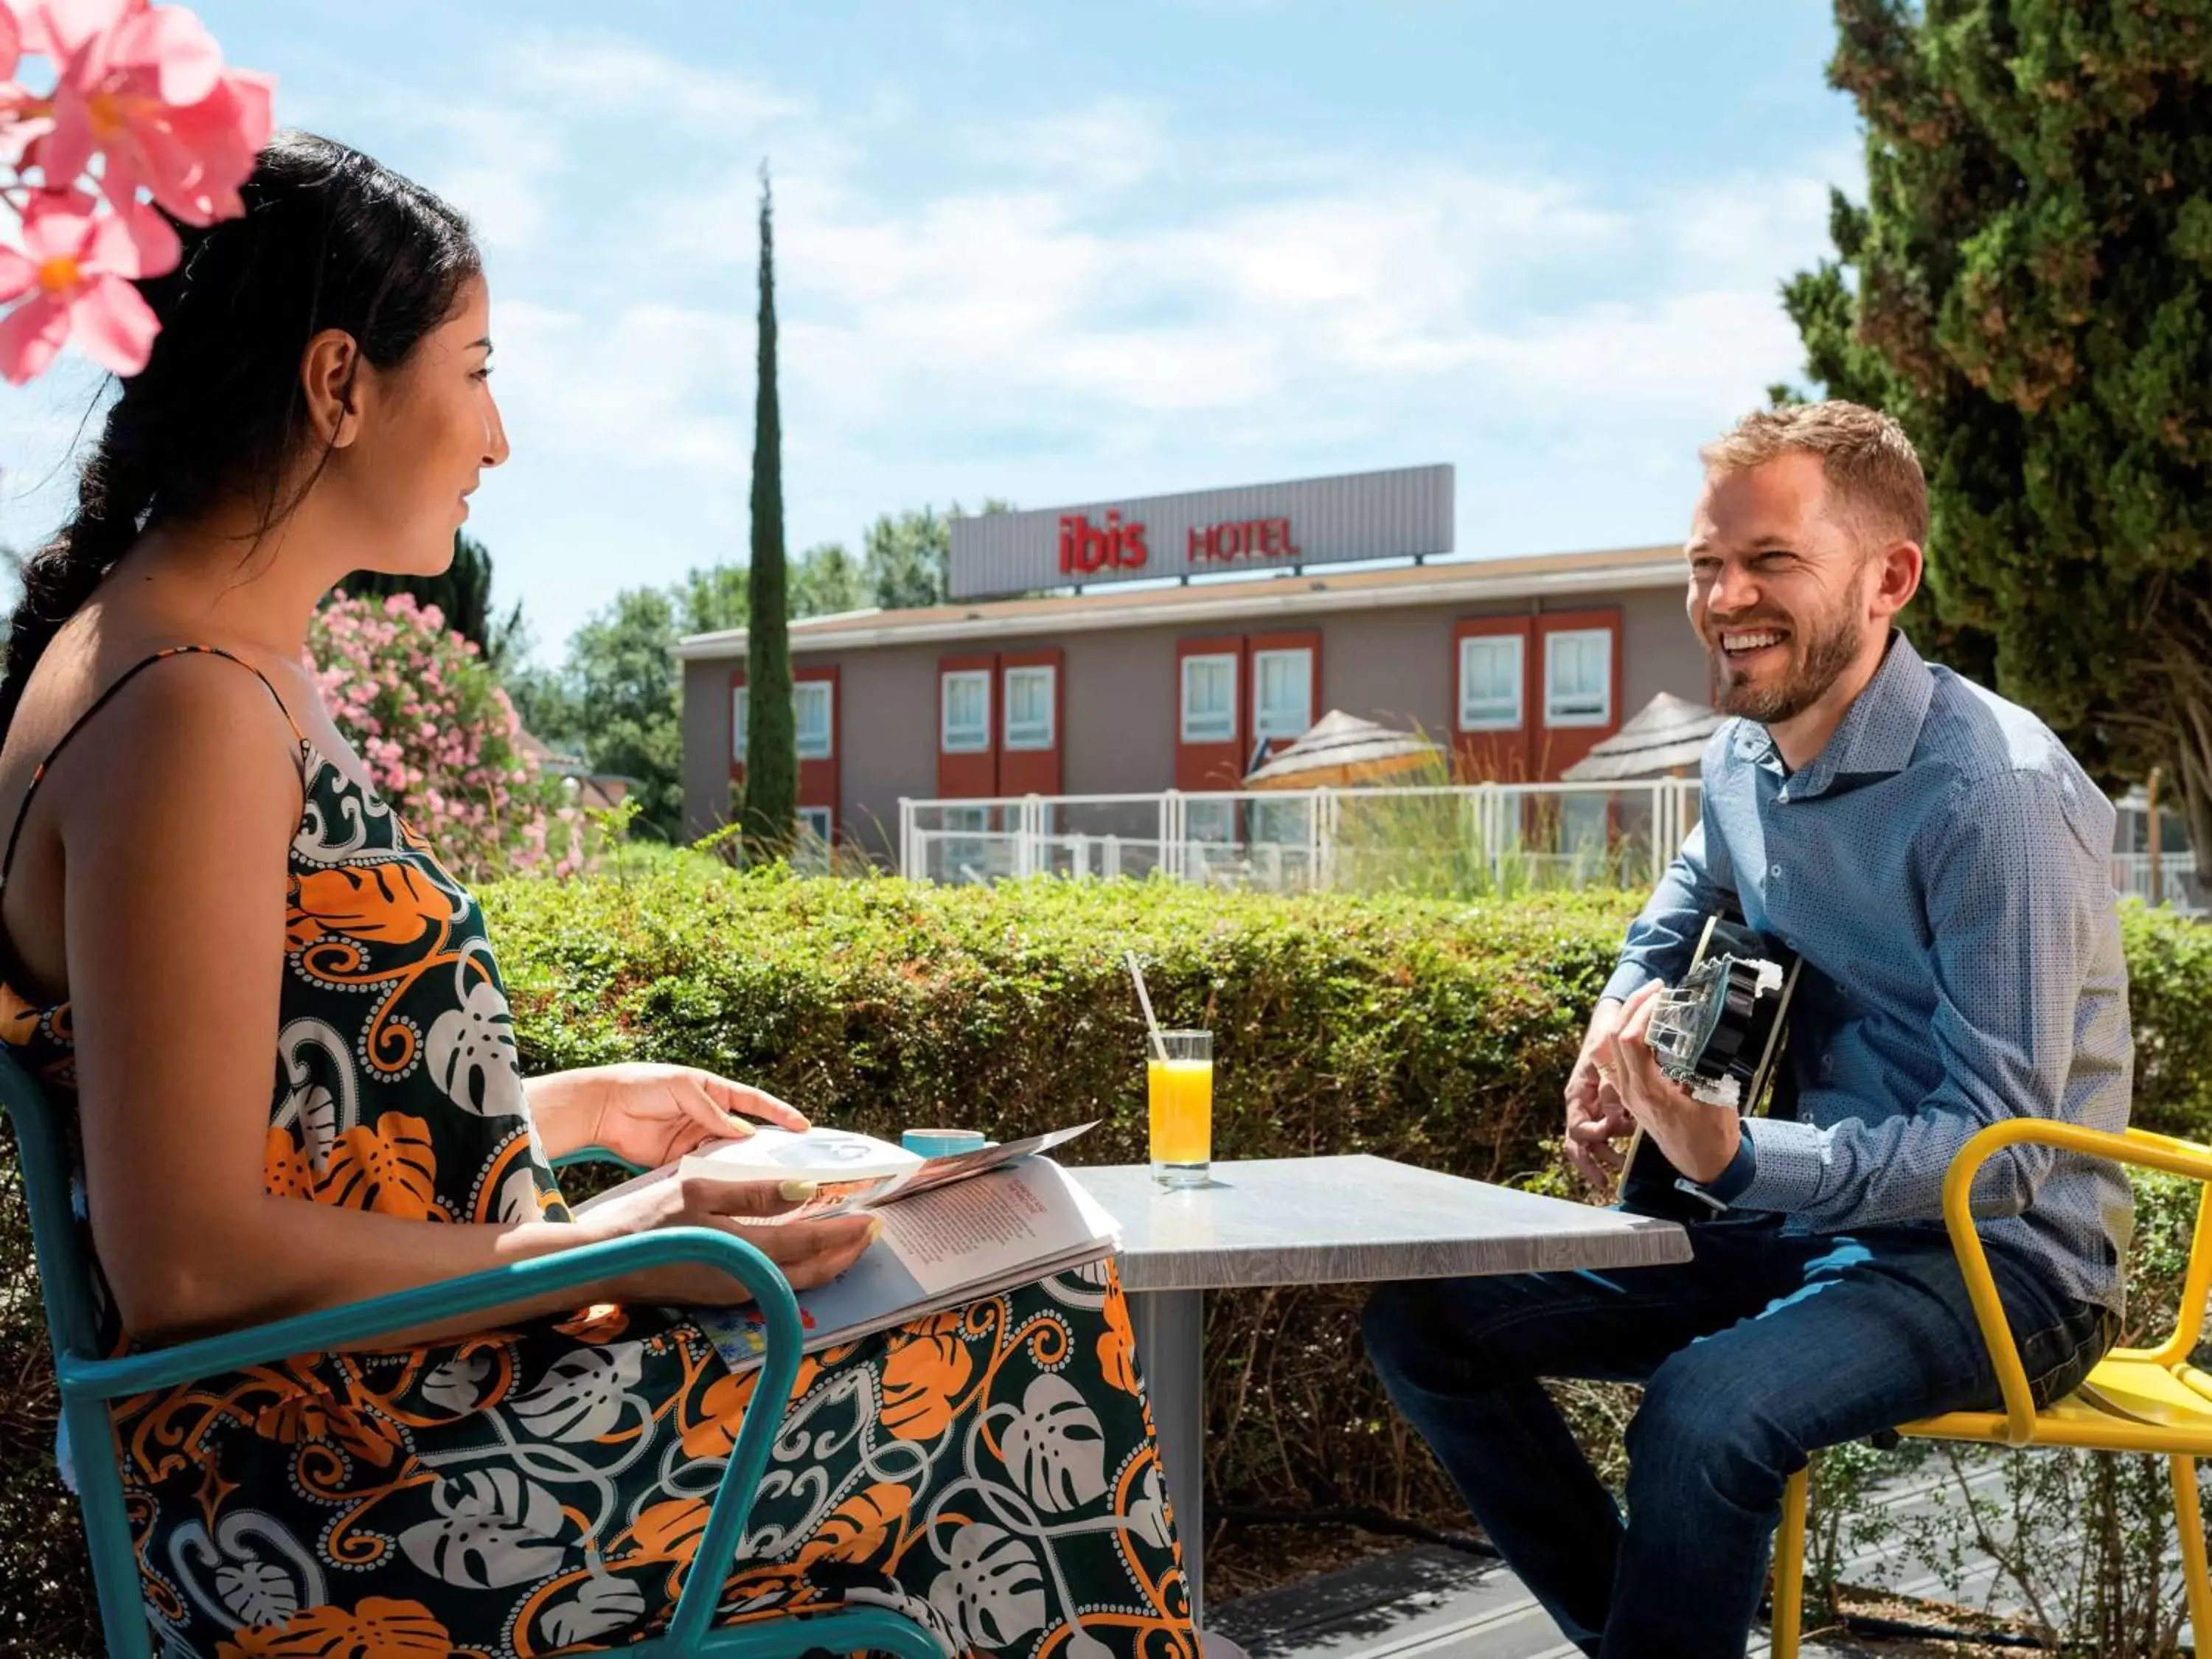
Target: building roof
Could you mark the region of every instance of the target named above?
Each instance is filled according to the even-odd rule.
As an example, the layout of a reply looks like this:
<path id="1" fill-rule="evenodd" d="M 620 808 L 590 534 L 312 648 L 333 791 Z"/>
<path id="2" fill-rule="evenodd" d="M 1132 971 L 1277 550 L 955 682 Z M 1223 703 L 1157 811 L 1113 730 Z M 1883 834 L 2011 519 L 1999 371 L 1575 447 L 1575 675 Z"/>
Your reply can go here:
<path id="1" fill-rule="evenodd" d="M 1443 561 L 1383 570 L 1358 568 L 1080 594 L 953 604 L 912 610 L 871 610 L 796 620 L 790 626 L 791 648 L 805 652 L 1037 634 L 1044 635 L 1442 603 L 1502 602 L 1553 594 L 1576 595 L 1678 586 L 1684 579 L 1681 549 L 1671 545 L 1507 558 Z M 687 636 L 675 648 L 679 659 L 734 659 L 745 655 L 747 630 L 741 629 Z"/>
<path id="2" fill-rule="evenodd" d="M 1662 691 L 1613 735 L 1595 744 L 1587 756 L 1564 769 L 1560 777 L 1570 782 L 1660 779 L 1698 766 L 1710 734 L 1729 718 L 1709 708 Z"/>

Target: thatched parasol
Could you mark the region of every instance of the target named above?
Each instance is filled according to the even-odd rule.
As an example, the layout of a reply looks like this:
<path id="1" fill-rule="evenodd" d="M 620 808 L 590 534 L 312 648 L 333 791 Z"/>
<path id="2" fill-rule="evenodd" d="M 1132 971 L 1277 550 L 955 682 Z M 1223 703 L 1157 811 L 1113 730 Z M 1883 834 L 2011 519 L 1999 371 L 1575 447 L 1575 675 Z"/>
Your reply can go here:
<path id="1" fill-rule="evenodd" d="M 1337 711 L 1331 711 L 1294 743 L 1272 756 L 1244 778 L 1245 787 L 1254 789 L 1300 789 L 1370 784 L 1425 770 L 1440 774 L 1447 763 L 1438 746 L 1417 734 L 1401 732 Z"/>
<path id="2" fill-rule="evenodd" d="M 1695 773 L 1711 733 L 1728 718 L 1711 708 L 1662 691 L 1615 733 L 1594 745 L 1587 756 L 1563 770 L 1562 780 L 1575 782 L 1644 781 Z"/>

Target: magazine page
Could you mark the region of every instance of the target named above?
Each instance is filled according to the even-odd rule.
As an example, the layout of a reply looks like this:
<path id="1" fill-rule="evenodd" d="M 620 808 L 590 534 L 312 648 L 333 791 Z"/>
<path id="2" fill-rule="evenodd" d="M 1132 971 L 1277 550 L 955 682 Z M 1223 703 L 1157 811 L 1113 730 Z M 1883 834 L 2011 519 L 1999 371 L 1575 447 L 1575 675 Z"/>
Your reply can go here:
<path id="1" fill-rule="evenodd" d="M 885 1142 L 854 1132 L 815 1128 L 804 1134 L 765 1127 L 746 1139 L 716 1143 L 681 1160 L 629 1178 L 599 1195 L 572 1206 L 571 1214 L 580 1217 L 599 1205 L 684 1172 L 702 1170 L 732 1179 L 815 1179 L 819 1189 L 814 1197 L 778 1220 L 816 1218 L 879 1206 L 995 1170 L 1019 1158 L 1057 1148 L 1097 1126 L 1094 1121 L 966 1152 L 925 1159 Z"/>
<path id="2" fill-rule="evenodd" d="M 1079 1183 L 1048 1159 L 1031 1158 L 916 1195 L 882 1212 L 884 1234 L 846 1274 L 799 1295 L 805 1346 L 809 1352 L 904 1322 L 912 1317 L 1112 1254 L 1118 1243 L 1116 1224 Z M 756 1310 L 688 1310 L 733 1370 L 757 1365 L 765 1344 L 764 1328 Z"/>
<path id="3" fill-rule="evenodd" d="M 1095 1121 L 1002 1144 L 992 1144 L 969 1152 L 940 1156 L 927 1159 L 904 1175 L 866 1190 L 830 1199 L 826 1192 L 805 1206 L 808 1216 L 837 1213 L 857 1209 L 876 1210 L 1004 1166 L 1021 1158 L 1038 1155 L 1066 1144 L 1097 1126 Z"/>
<path id="4" fill-rule="evenodd" d="M 836 1213 L 889 1188 L 921 1169 L 924 1160 L 902 1148 L 856 1132 L 817 1127 L 799 1133 L 764 1125 L 745 1138 L 709 1142 L 679 1160 L 640 1174 L 594 1197 L 572 1206 L 572 1214 L 580 1216 L 611 1199 L 681 1175 L 705 1175 L 729 1180 L 814 1181 L 820 1190 L 802 1212 L 808 1215 Z"/>

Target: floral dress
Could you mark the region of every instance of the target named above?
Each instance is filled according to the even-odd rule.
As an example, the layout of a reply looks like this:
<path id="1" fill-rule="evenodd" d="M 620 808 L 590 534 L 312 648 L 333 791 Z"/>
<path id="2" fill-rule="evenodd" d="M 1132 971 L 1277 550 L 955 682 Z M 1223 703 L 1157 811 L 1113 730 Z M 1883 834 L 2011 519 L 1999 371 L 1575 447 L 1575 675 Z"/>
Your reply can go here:
<path id="1" fill-rule="evenodd" d="M 426 1347 L 295 1357 L 118 1402 L 112 1418 L 155 1650 L 233 1659 L 336 1655 L 508 1659 L 628 1644 L 670 1617 L 755 1379 L 732 1374 L 699 1328 L 670 1311 L 608 1305 Z M 932 1628 L 949 1652 L 1196 1659 L 1183 1579 L 1121 1292 L 1106 1267 L 1057 1277 L 806 1358 L 735 1561 L 722 1564 L 721 1621 L 865 1603 L 895 1607 Z M 264 1169 L 270 1194 L 446 1224 L 568 1218 L 525 1101 L 508 1009 L 478 905 L 394 811 L 299 736 L 305 808 L 290 849 L 287 954 Z M 0 1034 L 64 1099 L 74 1079 L 69 1006 L 39 1006 L 0 987 Z"/>

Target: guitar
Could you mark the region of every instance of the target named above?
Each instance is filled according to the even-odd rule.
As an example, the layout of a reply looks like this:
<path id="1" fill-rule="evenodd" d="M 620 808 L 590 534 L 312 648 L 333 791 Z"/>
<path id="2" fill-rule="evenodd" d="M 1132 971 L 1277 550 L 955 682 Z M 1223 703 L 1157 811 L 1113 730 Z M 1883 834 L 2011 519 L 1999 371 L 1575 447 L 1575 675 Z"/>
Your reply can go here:
<path id="1" fill-rule="evenodd" d="M 1795 1083 L 1779 1065 L 1786 1046 L 1788 1013 L 1802 965 L 1794 953 L 1746 926 L 1737 916 L 1718 915 L 1707 918 L 1689 969 L 1680 985 L 1660 995 L 1646 1035 L 1662 1072 L 1699 1100 L 1756 1115 L 1794 1106 Z M 1629 1142 L 1620 1188 L 1619 1205 L 1633 1212 L 1680 1221 L 1708 1220 L 1719 1207 L 1686 1179 L 1638 1125 Z"/>

